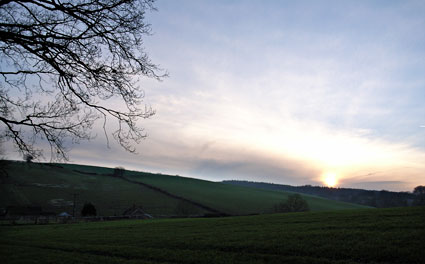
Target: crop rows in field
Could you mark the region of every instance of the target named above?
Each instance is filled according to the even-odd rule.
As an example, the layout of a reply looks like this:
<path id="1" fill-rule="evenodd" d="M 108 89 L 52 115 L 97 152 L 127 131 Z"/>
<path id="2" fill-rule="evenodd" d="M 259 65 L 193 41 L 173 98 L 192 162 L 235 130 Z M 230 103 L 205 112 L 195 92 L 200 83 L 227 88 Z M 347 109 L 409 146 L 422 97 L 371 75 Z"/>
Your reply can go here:
<path id="1" fill-rule="evenodd" d="M 391 209 L 370 209 L 330 212 L 300 213 L 202 219 L 145 220 L 63 225 L 31 226 L 6 226 L 0 227 L 2 235 L 0 239 L 2 263 L 24 263 L 36 260 L 40 263 L 76 263 L 254 263 L 424 263 L 425 254 L 423 247 L 425 240 L 425 208 L 421 207 Z"/>

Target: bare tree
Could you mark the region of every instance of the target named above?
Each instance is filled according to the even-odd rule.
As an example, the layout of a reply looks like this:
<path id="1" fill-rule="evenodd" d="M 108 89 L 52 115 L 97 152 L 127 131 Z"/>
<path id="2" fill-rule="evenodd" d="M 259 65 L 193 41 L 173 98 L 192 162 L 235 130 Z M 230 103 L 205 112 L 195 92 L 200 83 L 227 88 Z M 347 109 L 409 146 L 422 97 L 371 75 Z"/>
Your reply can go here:
<path id="1" fill-rule="evenodd" d="M 111 133 L 123 148 L 131 152 L 135 151 L 134 143 L 139 143 L 146 135 L 141 127 L 137 124 L 137 120 L 151 117 L 155 112 L 143 102 L 144 92 L 137 84 L 137 77 L 147 77 L 159 80 L 167 74 L 152 63 L 143 48 L 143 37 L 150 34 L 150 25 L 145 22 L 145 13 L 154 9 L 152 0 L 32 0 L 12 1 L 6 0 L 0 3 L 0 124 L 4 130 L 1 137 L 10 139 L 21 152 L 36 157 L 43 155 L 39 144 L 45 140 L 49 143 L 52 157 L 58 159 L 66 159 L 69 144 L 92 138 L 90 130 L 97 119 L 103 120 L 103 128 L 108 142 L 106 123 L 113 120 L 118 128 Z M 116 107 L 116 99 L 123 105 Z"/>

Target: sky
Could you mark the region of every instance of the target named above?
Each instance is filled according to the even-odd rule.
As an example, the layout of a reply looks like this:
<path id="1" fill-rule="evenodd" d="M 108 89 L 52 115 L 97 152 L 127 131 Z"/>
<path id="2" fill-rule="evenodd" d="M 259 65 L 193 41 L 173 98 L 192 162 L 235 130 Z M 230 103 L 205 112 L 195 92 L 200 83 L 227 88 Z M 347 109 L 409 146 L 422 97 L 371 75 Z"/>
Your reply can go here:
<path id="1" fill-rule="evenodd" d="M 362 188 L 379 190 L 410 191 L 416 186 L 425 183 L 425 30 L 425 1 L 186 1 L 158 0 L 155 5 L 159 11 L 148 13 L 146 19 L 152 26 L 153 35 L 146 38 L 144 45 L 152 61 L 168 72 L 170 76 L 160 81 L 141 78 L 140 85 L 146 92 L 145 102 L 156 110 L 156 115 L 147 120 L 141 120 L 140 125 L 146 129 L 148 136 L 137 148 L 138 155 L 128 153 L 112 142 L 108 148 L 100 127 L 94 132 L 99 134 L 94 140 L 74 146 L 70 154 L 71 162 L 164 173 L 217 181 L 235 179 L 297 185 L 326 185 L 333 180 L 336 187 Z"/>

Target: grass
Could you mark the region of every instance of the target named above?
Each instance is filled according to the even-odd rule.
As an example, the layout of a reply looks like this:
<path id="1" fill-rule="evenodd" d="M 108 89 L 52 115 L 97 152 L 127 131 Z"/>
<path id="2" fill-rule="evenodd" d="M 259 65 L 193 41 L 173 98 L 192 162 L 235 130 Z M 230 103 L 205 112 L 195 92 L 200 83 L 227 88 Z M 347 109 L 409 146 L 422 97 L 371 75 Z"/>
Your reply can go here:
<path id="1" fill-rule="evenodd" d="M 133 184 L 114 177 L 99 175 L 91 175 L 81 174 L 68 169 L 63 169 L 34 163 L 29 165 L 22 163 L 12 162 L 9 167 L 9 177 L 3 180 L 2 184 L 0 184 L 0 207 L 5 207 L 11 205 L 37 205 L 42 206 L 43 211 L 50 211 L 58 213 L 65 211 L 72 213 L 73 201 L 73 193 L 77 194 L 76 201 L 77 212 L 81 211 L 84 202 L 90 202 L 94 204 L 99 215 L 120 215 L 134 204 L 143 206 L 147 212 L 156 216 L 161 215 L 176 215 L 175 210 L 181 201 L 169 197 L 163 194 L 142 186 Z M 199 208 L 199 213 L 206 212 Z"/>
<path id="2" fill-rule="evenodd" d="M 290 192 L 267 190 L 238 186 L 189 178 L 164 175 L 128 172 L 127 177 L 133 180 L 149 184 L 157 187 L 172 193 L 176 193 L 188 199 L 196 201 L 229 214 L 241 215 L 257 213 L 271 213 L 274 205 L 287 199 L 288 195 L 293 194 Z M 350 209 L 365 208 L 365 206 L 335 201 L 330 200 L 314 196 L 301 194 L 307 201 L 312 211 Z"/>
<path id="3" fill-rule="evenodd" d="M 209 211 L 198 207 L 197 207 L 153 189 L 118 178 L 112 177 L 113 169 L 109 168 L 70 164 L 60 164 L 61 168 L 47 164 L 11 162 L 9 168 L 9 177 L 1 179 L 0 190 L 0 207 L 5 207 L 11 205 L 37 205 L 42 206 L 43 210 L 59 213 L 65 211 L 72 213 L 73 194 L 77 194 L 77 212 L 80 212 L 84 202 L 90 202 L 94 204 L 99 215 L 119 215 L 134 204 L 143 206 L 146 212 L 156 217 L 176 215 L 179 210 L 188 212 L 193 215 L 201 215 Z M 231 215 L 241 215 L 272 212 L 274 205 L 285 200 L 290 192 L 267 190 L 231 185 L 183 177 L 131 171 L 126 171 L 124 176 L 130 180 L 150 185 L 158 188 L 176 196 L 181 197 Z M 329 200 L 313 196 L 302 195 L 307 201 L 312 211 L 365 208 L 364 206 Z"/>
<path id="4" fill-rule="evenodd" d="M 220 218 L 200 219 L 147 220 L 36 226 L 0 226 L 0 263 L 7 263 L 348 263 L 425 263 L 425 207 L 378 209 L 346 210 L 342 211 L 283 214 Z"/>
<path id="5" fill-rule="evenodd" d="M 125 177 L 132 180 L 148 184 L 159 188 L 168 192 L 200 203 L 229 214 L 238 215 L 261 213 L 270 213 L 274 205 L 287 199 L 288 195 L 292 194 L 291 192 L 268 190 L 224 184 L 219 182 L 214 182 L 178 176 L 131 171 L 126 171 Z M 307 201 L 312 211 L 334 210 L 368 208 L 365 206 L 342 202 L 335 201 L 310 195 L 301 194 Z M 86 166 L 71 164 L 64 164 L 65 167 L 87 172 L 96 173 L 112 173 L 113 169 L 91 166 Z"/>

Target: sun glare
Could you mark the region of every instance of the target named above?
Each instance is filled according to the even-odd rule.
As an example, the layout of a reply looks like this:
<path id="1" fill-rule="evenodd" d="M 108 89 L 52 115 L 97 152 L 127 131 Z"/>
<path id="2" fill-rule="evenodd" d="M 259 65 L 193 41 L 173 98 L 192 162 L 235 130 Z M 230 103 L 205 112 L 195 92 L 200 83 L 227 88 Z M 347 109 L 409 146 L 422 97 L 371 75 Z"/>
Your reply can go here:
<path id="1" fill-rule="evenodd" d="M 337 185 L 338 181 L 336 173 L 330 172 L 328 172 L 323 175 L 323 179 L 322 179 L 324 183 L 325 184 L 329 187 L 335 187 Z"/>

